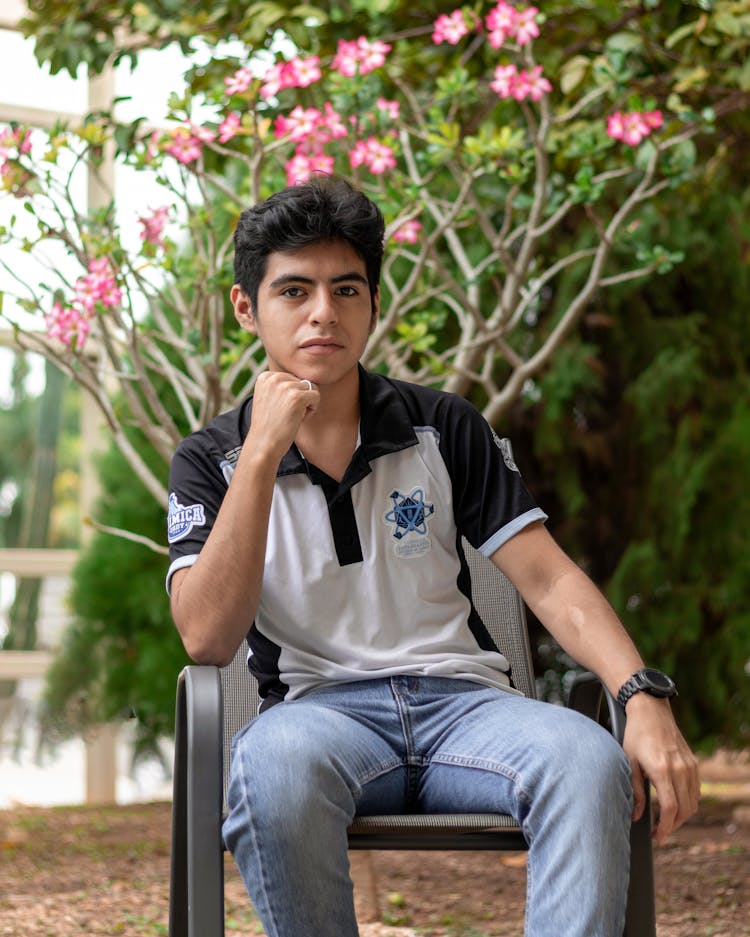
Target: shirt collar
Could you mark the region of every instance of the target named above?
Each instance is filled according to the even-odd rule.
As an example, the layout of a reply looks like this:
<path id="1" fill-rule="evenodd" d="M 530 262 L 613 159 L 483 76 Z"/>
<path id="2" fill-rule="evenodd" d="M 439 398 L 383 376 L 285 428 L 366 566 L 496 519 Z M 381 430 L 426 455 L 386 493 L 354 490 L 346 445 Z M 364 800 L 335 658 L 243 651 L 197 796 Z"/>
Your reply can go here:
<path id="1" fill-rule="evenodd" d="M 360 442 L 340 486 L 350 488 L 371 471 L 370 464 L 376 458 L 408 448 L 417 444 L 418 440 L 405 404 L 395 385 L 390 379 L 376 373 L 366 371 L 360 364 L 359 369 L 360 391 Z M 309 466 L 293 443 L 280 462 L 276 477 L 302 473 L 308 473 L 314 484 L 326 477 Z M 250 398 L 245 419 L 243 438 L 250 424 L 252 402 Z"/>

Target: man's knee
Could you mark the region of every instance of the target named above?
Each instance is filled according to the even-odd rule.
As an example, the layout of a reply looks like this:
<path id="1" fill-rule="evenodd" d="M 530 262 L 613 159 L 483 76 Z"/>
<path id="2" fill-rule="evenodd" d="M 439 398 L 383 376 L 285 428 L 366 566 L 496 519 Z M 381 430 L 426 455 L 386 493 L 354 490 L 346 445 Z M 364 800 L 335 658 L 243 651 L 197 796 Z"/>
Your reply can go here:
<path id="1" fill-rule="evenodd" d="M 566 782 L 574 795 L 588 802 L 591 809 L 599 802 L 609 811 L 615 803 L 621 803 L 623 811 L 629 814 L 632 795 L 631 772 L 630 763 L 621 746 L 610 733 L 587 717 L 571 712 L 571 716 L 577 716 L 576 739 L 568 754 Z"/>
<path id="2" fill-rule="evenodd" d="M 629 762 L 620 745 L 609 732 L 588 717 L 574 711 L 556 707 L 546 726 L 547 731 L 537 741 L 543 747 L 540 755 L 546 763 L 546 774 L 556 782 L 568 786 L 573 794 L 598 796 L 598 792 L 629 795 L 630 786 L 630 767 Z"/>

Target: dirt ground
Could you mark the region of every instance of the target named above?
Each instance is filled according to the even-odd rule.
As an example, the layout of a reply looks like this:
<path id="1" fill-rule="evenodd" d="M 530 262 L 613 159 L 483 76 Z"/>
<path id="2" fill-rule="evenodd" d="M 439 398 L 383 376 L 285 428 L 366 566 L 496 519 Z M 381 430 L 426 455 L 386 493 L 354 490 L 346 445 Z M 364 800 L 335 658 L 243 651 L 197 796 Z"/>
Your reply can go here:
<path id="1" fill-rule="evenodd" d="M 0 812 L 0 936 L 7 937 L 80 937 L 84 935 L 120 935 L 147 937 L 167 934 L 170 806 L 162 803 L 124 807 L 31 809 L 26 807 Z M 523 853 L 352 853 L 362 937 L 522 937 L 525 871 Z M 702 765 L 704 797 L 699 815 L 655 853 L 658 937 L 750 937 L 750 756 L 718 755 Z M 226 864 L 227 937 L 263 934 L 229 857 Z"/>

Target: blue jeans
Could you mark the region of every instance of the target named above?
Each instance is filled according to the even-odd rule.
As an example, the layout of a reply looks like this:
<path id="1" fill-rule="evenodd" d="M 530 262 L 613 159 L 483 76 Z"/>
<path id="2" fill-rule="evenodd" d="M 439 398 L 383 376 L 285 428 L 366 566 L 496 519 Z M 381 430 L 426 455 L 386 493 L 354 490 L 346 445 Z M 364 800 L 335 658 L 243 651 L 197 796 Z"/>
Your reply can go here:
<path id="1" fill-rule="evenodd" d="M 526 937 L 622 937 L 629 866 L 629 830 L 632 795 L 629 762 L 611 736 L 587 717 L 568 710 L 467 681 L 444 678 L 399 676 L 325 688 L 271 708 L 239 733 L 234 740 L 228 814 L 223 831 L 268 937 L 354 937 L 358 934 L 347 854 L 347 827 L 355 814 L 414 812 L 496 812 L 516 817 L 528 843 Z"/>

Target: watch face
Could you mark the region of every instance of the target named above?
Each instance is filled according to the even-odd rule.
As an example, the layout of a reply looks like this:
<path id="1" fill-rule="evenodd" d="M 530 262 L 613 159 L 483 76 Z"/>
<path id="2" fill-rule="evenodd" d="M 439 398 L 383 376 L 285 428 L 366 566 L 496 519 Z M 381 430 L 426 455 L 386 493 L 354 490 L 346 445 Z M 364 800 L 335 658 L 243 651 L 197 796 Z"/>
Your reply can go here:
<path id="1" fill-rule="evenodd" d="M 651 669 L 645 669 L 642 674 L 649 684 L 655 689 L 666 692 L 670 692 L 673 688 L 673 683 L 671 679 L 664 674 L 657 670 Z"/>

